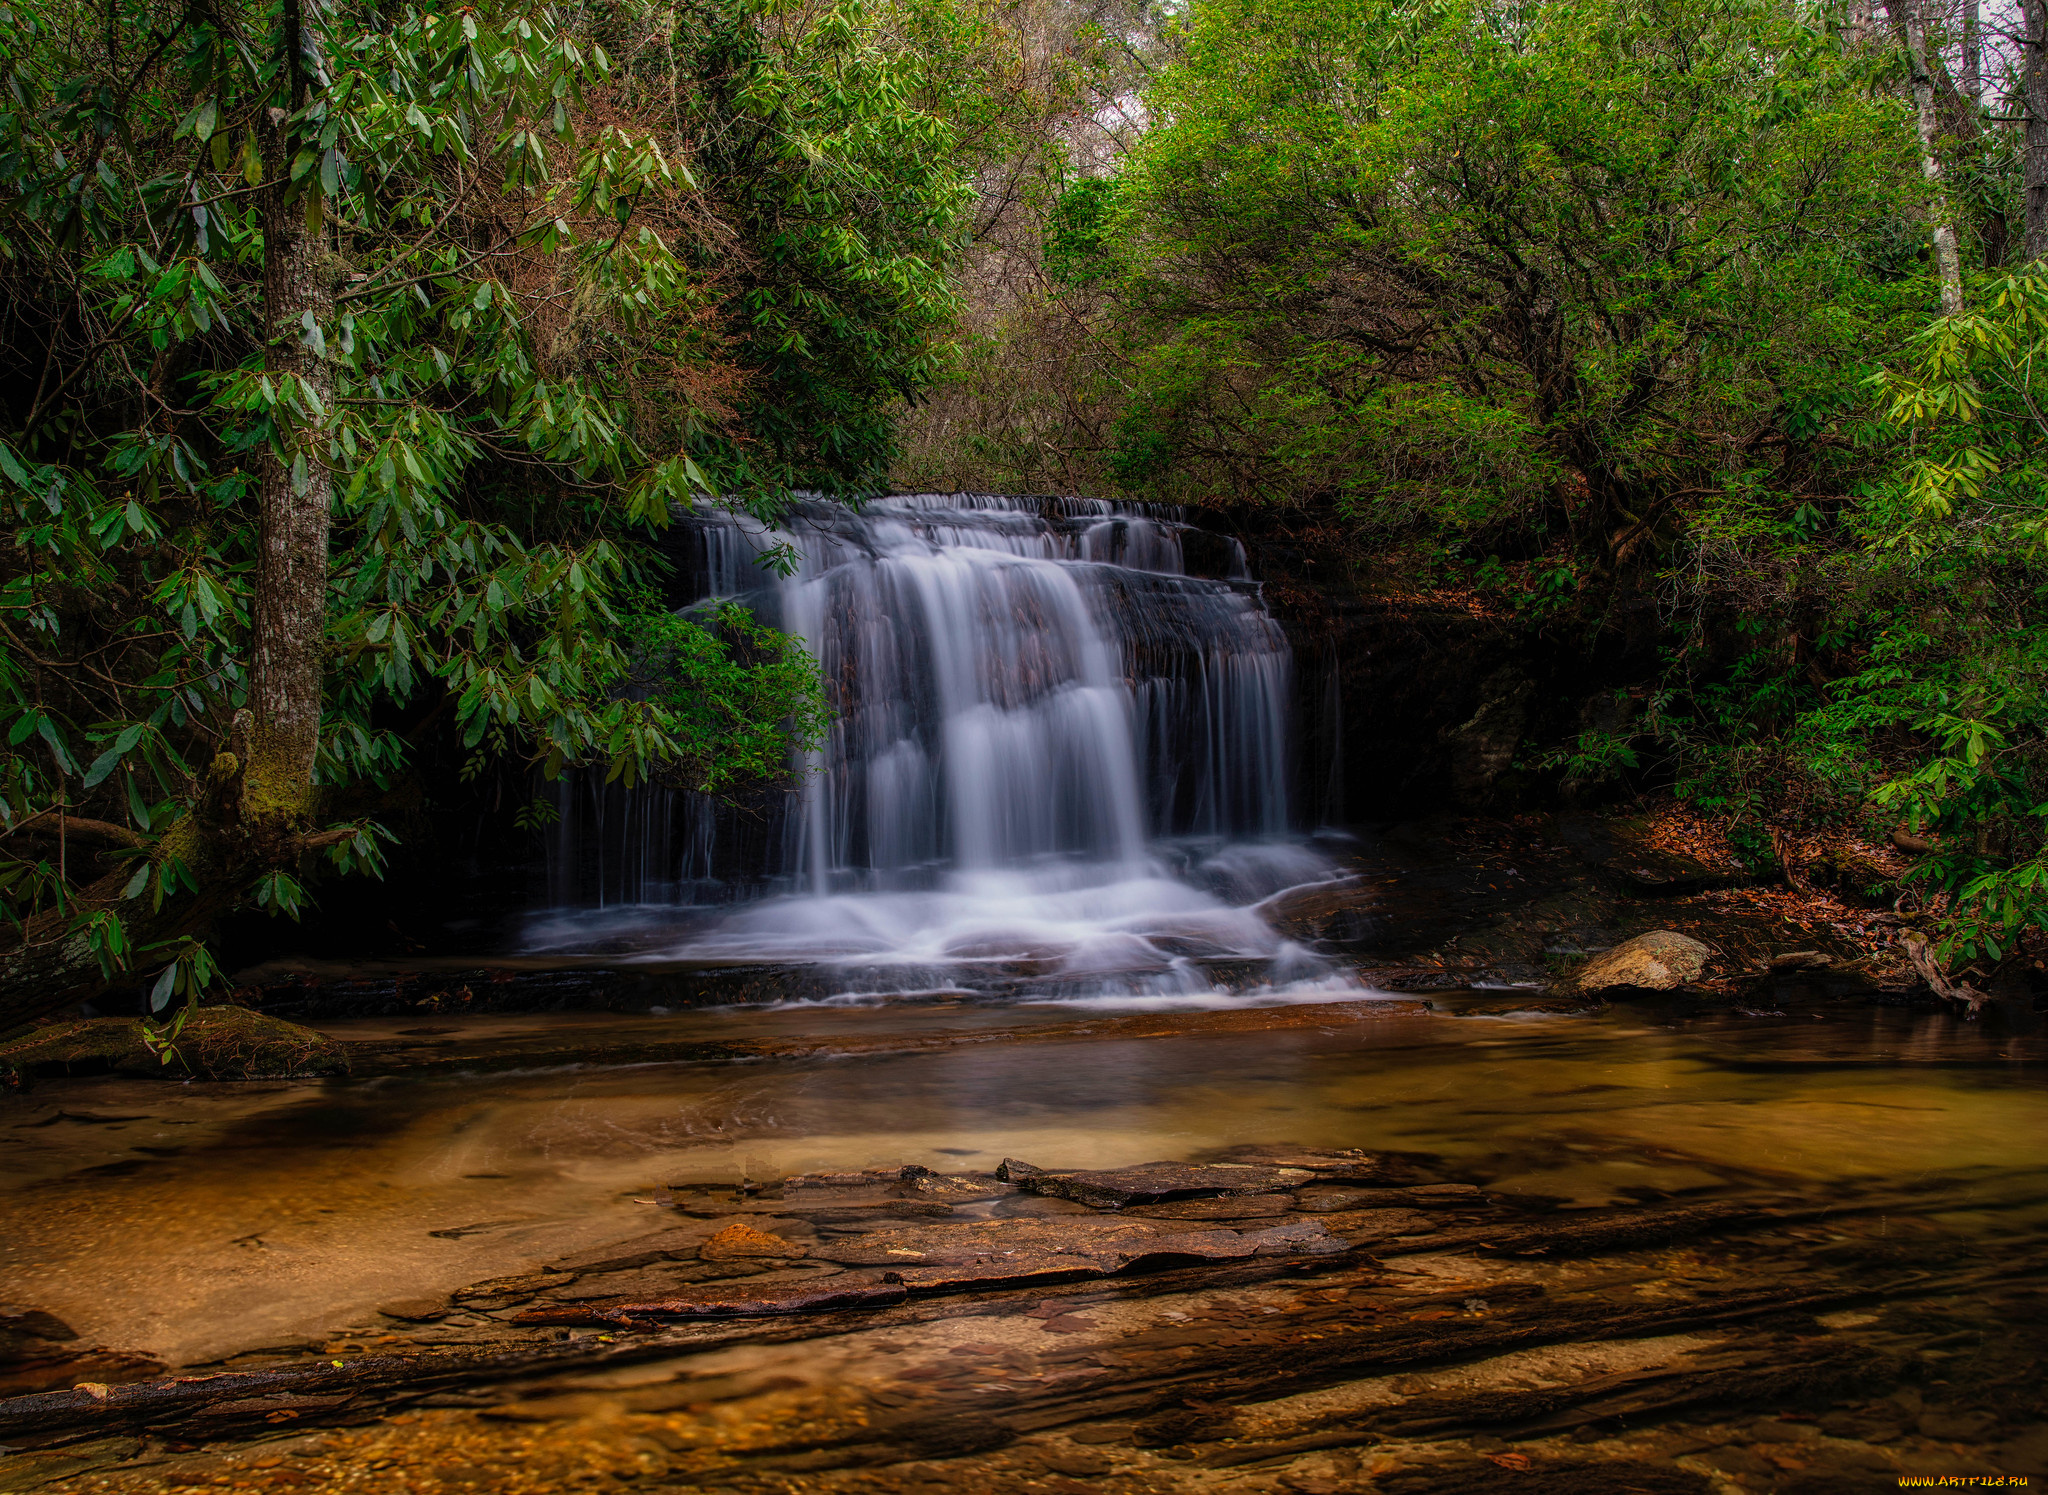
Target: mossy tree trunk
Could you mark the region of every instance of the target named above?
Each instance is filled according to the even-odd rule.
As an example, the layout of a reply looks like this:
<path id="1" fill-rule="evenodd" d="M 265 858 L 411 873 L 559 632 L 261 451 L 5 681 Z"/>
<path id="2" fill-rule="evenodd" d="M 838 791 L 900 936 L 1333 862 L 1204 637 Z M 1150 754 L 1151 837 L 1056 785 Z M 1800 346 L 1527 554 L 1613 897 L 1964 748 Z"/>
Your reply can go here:
<path id="1" fill-rule="evenodd" d="M 39 911 L 0 950 L 0 1033 L 87 1000 L 120 981 L 153 976 L 176 952 L 158 948 L 199 933 L 237 905 L 253 879 L 269 868 L 290 868 L 332 836 L 314 834 L 315 768 L 322 714 L 332 480 L 322 435 L 334 399 L 334 380 L 323 342 L 334 311 L 333 257 L 326 247 L 319 197 L 291 192 L 292 118 L 306 103 L 310 82 L 299 0 L 284 0 L 283 45 L 290 64 L 289 111 L 275 106 L 265 112 L 263 363 L 276 397 L 277 439 L 256 458 L 258 543 L 253 592 L 249 709 L 236 714 L 229 749 L 215 757 L 195 809 L 149 848 L 158 863 L 175 858 L 196 888 L 161 900 L 129 895 L 135 863 L 115 862 L 62 907 Z M 126 827 L 77 819 L 69 827 L 82 848 L 105 852 L 149 845 Z M 112 950 L 92 937 L 90 919 L 99 913 L 119 917 L 123 940 Z"/>

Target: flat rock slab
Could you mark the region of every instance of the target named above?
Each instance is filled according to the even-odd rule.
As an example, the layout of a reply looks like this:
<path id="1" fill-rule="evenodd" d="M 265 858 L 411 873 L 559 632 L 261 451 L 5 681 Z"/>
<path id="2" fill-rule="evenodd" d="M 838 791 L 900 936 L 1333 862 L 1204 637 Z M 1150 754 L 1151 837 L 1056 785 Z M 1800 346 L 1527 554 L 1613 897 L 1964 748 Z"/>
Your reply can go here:
<path id="1" fill-rule="evenodd" d="M 1429 1214 L 1409 1209 L 1376 1209 L 1344 1212 L 1304 1223 L 1322 1223 L 1326 1217 L 1331 1228 L 1338 1231 L 1353 1245 L 1366 1245 L 1399 1237 L 1424 1235 L 1444 1229 L 1442 1222 Z"/>
<path id="2" fill-rule="evenodd" d="M 818 1258 L 850 1266 L 898 1267 L 1035 1261 L 1068 1257 L 1080 1262 L 1121 1263 L 1124 1245 L 1148 1241 L 1161 1233 L 1151 1222 L 1084 1216 L 1027 1217 L 939 1224 L 891 1223 L 821 1239 L 813 1252 Z"/>
<path id="3" fill-rule="evenodd" d="M 906 1202 L 951 1205 L 1001 1197 L 1009 1191 L 994 1174 L 941 1174 L 914 1166 L 891 1170 L 797 1175 L 783 1181 L 779 1194 L 785 1208 L 806 1210 Z"/>
<path id="4" fill-rule="evenodd" d="M 824 1282 L 772 1283 L 756 1287 L 736 1286 L 708 1287 L 661 1298 L 641 1300 L 628 1299 L 531 1309 L 512 1321 L 524 1325 L 588 1324 L 594 1322 L 619 1323 L 637 1319 L 685 1319 L 766 1316 L 884 1306 L 902 1301 L 908 1295 L 903 1285 L 874 1278 L 834 1277 Z"/>
<path id="5" fill-rule="evenodd" d="M 1348 1249 L 1348 1243 L 1332 1235 L 1320 1220 L 1298 1221 L 1261 1230 L 1238 1231 L 1191 1222 L 1196 1228 L 1172 1228 L 1144 1219 L 1067 1216 L 1011 1218 L 946 1225 L 911 1224 L 881 1227 L 820 1242 L 814 1255 L 843 1265 L 893 1268 L 911 1282 L 911 1268 L 978 1268 L 971 1280 L 990 1281 L 1064 1271 L 1114 1273 L 1142 1260 L 1170 1257 L 1232 1261 L 1262 1254 L 1330 1254 Z"/>
<path id="6" fill-rule="evenodd" d="M 1487 1198 L 1476 1186 L 1464 1184 L 1425 1185 L 1406 1188 L 1376 1188 L 1329 1184 L 1305 1189 L 1299 1195 L 1295 1208 L 1305 1213 L 1316 1214 L 1389 1208 L 1436 1209 L 1486 1206 Z"/>
<path id="7" fill-rule="evenodd" d="M 1069 1199 L 1095 1208 L 1116 1209 L 1135 1203 L 1155 1203 L 1182 1199 L 1286 1192 L 1316 1177 L 1312 1171 L 1298 1168 L 1241 1163 L 1198 1164 L 1157 1162 L 1122 1169 L 1058 1173 L 1033 1172 L 1021 1177 L 1020 1186 L 1028 1192 Z"/>
<path id="8" fill-rule="evenodd" d="M 1315 1183 L 1337 1182 L 1413 1186 L 1437 1182 L 1426 1169 L 1430 1160 L 1414 1155 L 1369 1152 L 1359 1149 L 1323 1149 L 1281 1144 L 1250 1144 L 1229 1149 L 1212 1159 L 1212 1163 L 1250 1164 L 1303 1170 L 1311 1174 Z"/>
<path id="9" fill-rule="evenodd" d="M 1127 1217 L 1173 1220 L 1238 1220 L 1283 1216 L 1297 1208 L 1296 1197 L 1290 1194 L 1262 1194 L 1236 1197 L 1228 1196 L 1192 1199 L 1165 1203 L 1132 1205 L 1120 1212 Z"/>

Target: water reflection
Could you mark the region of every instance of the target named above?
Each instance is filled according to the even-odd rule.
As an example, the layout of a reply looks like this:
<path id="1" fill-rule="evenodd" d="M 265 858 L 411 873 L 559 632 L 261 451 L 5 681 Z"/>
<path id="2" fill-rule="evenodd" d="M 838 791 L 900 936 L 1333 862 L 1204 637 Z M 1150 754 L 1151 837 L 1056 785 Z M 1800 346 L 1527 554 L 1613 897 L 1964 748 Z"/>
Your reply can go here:
<path id="1" fill-rule="evenodd" d="M 2039 1177 L 2039 1137 L 2048 1123 L 2041 1041 L 1901 1012 L 1657 1026 L 1625 1012 L 1604 1019 L 1317 1021 L 1269 1032 L 1030 1042 L 1029 1031 L 1068 1034 L 1071 1014 L 961 1009 L 888 1013 L 698 1013 L 660 1020 L 710 1037 L 871 1031 L 879 1019 L 905 1035 L 961 1040 L 929 1051 L 728 1067 L 667 1066 L 298 1086 L 167 1086 L 107 1080 L 53 1084 L 1 1112 L 9 1226 L 0 1250 L 5 1296 L 56 1312 L 89 1337 L 183 1362 L 323 1331 L 395 1296 L 442 1290 L 656 1226 L 655 1185 L 873 1166 L 991 1167 L 1006 1154 L 1053 1166 L 1104 1166 L 1265 1140 L 1442 1154 L 1456 1174 L 1501 1192 L 1584 1205 L 1759 1188 L 1821 1192 L 1883 1178 L 1951 1192 L 1959 1208 L 1990 1202 Z"/>

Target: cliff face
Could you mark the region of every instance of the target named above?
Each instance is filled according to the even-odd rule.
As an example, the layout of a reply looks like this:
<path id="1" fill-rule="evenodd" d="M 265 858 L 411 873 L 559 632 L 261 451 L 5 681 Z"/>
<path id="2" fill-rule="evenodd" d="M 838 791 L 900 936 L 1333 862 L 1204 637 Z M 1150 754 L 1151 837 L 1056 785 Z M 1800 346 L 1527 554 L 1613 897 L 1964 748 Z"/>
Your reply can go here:
<path id="1" fill-rule="evenodd" d="M 1474 593 L 1417 587 L 1395 565 L 1364 558 L 1329 529 L 1322 539 L 1277 535 L 1235 516 L 1227 528 L 1244 543 L 1251 571 L 1293 645 L 1301 755 L 1299 799 L 1307 818 L 1331 823 L 1400 819 L 1446 810 L 1496 811 L 1541 805 L 1557 798 L 1556 773 L 1535 767 L 1536 759 L 1587 730 L 1613 731 L 1626 725 L 1655 670 L 1654 612 L 1645 601 L 1609 616 L 1597 632 L 1564 621 L 1545 623 Z"/>

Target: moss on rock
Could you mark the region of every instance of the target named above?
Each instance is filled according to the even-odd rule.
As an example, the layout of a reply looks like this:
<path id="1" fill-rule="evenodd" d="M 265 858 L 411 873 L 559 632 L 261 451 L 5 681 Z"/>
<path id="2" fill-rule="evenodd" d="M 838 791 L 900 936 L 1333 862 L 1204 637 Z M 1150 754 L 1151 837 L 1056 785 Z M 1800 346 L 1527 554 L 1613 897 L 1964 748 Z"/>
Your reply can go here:
<path id="1" fill-rule="evenodd" d="M 346 1073 L 349 1066 L 342 1046 L 315 1030 L 235 1006 L 211 1006 L 194 1009 L 170 1044 L 169 1056 L 147 1044 L 140 1020 L 116 1017 L 70 1020 L 43 1026 L 0 1043 L 0 1066 L 29 1077 L 104 1073 L 210 1079 L 286 1078 Z"/>

